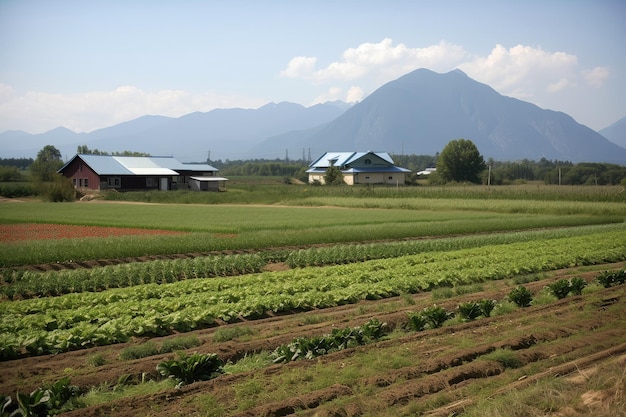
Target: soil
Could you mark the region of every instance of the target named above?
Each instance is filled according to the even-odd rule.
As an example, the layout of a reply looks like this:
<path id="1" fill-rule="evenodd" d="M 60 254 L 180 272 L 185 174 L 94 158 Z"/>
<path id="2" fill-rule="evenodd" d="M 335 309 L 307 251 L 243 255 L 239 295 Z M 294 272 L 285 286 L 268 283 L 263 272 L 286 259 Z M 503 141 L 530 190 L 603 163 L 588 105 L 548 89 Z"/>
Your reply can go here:
<path id="1" fill-rule="evenodd" d="M 413 409 L 434 416 L 454 415 L 483 398 L 479 386 L 497 386 L 494 397 L 555 377 L 569 378 L 572 384 L 582 383 L 574 377 L 602 369 L 601 364 L 626 356 L 626 302 L 626 285 L 605 289 L 580 296 L 573 296 L 545 305 L 528 307 L 506 314 L 419 332 L 400 332 L 408 312 L 419 311 L 436 303 L 451 311 L 463 302 L 484 299 L 504 300 L 514 284 L 508 281 L 485 283 L 482 292 L 433 301 L 432 294 L 424 293 L 307 312 L 298 312 L 219 326 L 191 332 L 203 343 L 187 352 L 217 353 L 222 360 L 234 362 L 253 353 L 271 350 L 298 337 L 330 333 L 333 329 L 357 326 L 374 317 L 385 323 L 399 335 L 376 343 L 329 354 L 315 359 L 274 365 L 254 371 L 221 376 L 209 381 L 192 383 L 179 389 L 168 389 L 155 394 L 139 395 L 69 412 L 67 416 L 143 416 L 207 415 L 202 403 L 208 394 L 222 407 L 224 416 L 284 416 L 296 413 L 306 416 L 352 416 L 390 414 L 411 415 Z M 25 358 L 2 363 L 0 375 L 1 394 L 29 392 L 45 383 L 51 383 L 70 375 L 72 383 L 84 390 L 115 384 L 123 375 L 130 375 L 132 379 L 157 378 L 156 364 L 175 355 L 170 353 L 136 360 L 120 360 L 120 353 L 128 346 L 147 342 L 147 337 L 127 343 L 59 354 Z M 261 396 L 244 408 L 237 404 L 233 389 L 244 382 L 254 380 L 269 386 L 280 376 L 303 374 L 319 366 L 337 368 L 337 378 L 332 383 L 280 399 Z M 373 375 L 356 377 L 352 380 L 340 377 L 342 370 L 354 365 L 357 357 L 374 352 L 391 359 L 400 350 L 414 361 L 408 366 L 386 367 Z M 564 415 L 600 415 L 612 399 L 605 391 L 589 390 L 581 400 L 581 407 L 571 406 Z M 565 269 L 525 286 L 535 294 L 551 282 L 564 277 L 581 276 L 590 283 L 597 273 Z M 245 327 L 252 330 L 252 335 L 225 342 L 214 342 L 213 335 L 224 327 Z M 515 369 L 485 355 L 505 348 L 514 353 L 517 363 Z M 626 263 L 603 265 L 606 270 L 624 269 Z M 105 364 L 98 366 L 92 364 L 97 355 Z M 159 343 L 174 336 L 149 339 Z M 277 264 L 269 267 L 280 271 L 285 265 Z"/>
<path id="2" fill-rule="evenodd" d="M 7 242 L 30 240 L 96 237 L 106 237 L 121 236 L 144 235 L 182 234 L 182 232 L 163 230 L 112 227 L 86 226 L 51 224 L 25 223 L 23 224 L 0 224 L 0 241 Z"/>

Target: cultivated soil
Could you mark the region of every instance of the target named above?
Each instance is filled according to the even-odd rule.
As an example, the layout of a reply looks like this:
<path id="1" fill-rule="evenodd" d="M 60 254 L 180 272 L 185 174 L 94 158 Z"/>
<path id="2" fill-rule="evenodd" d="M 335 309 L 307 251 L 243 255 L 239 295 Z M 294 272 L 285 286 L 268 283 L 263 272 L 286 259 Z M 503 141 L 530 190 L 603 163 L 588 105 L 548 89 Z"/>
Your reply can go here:
<path id="1" fill-rule="evenodd" d="M 203 343 L 187 352 L 216 353 L 222 360 L 233 362 L 257 352 L 270 351 L 299 337 L 330 333 L 333 329 L 358 326 L 375 317 L 395 331 L 387 339 L 368 345 L 329 354 L 315 359 L 272 365 L 254 371 L 223 375 L 212 380 L 169 389 L 153 394 L 137 395 L 70 412 L 67 416 L 171 416 L 175 415 L 284 416 L 296 413 L 303 416 L 421 415 L 440 416 L 459 415 L 468 407 L 488 398 L 496 398 L 558 377 L 568 384 L 584 386 L 594 372 L 626 365 L 626 285 L 602 289 L 550 303 L 464 323 L 457 320 L 438 329 L 415 332 L 401 330 L 408 314 L 436 304 L 453 311 L 460 303 L 485 299 L 504 300 L 514 285 L 510 280 L 485 283 L 481 292 L 435 301 L 431 292 L 328 309 L 266 317 L 262 319 L 221 325 L 192 332 Z M 156 367 L 159 362 L 176 356 L 172 353 L 135 360 L 120 360 L 120 352 L 129 345 L 145 343 L 148 339 L 142 338 L 126 344 L 92 348 L 68 353 L 25 358 L 1 363 L 0 384 L 2 395 L 26 392 L 69 375 L 73 384 L 85 390 L 114 385 L 126 374 L 136 381 L 158 377 Z M 559 416 L 606 415 L 625 394 L 623 381 L 606 388 L 583 389 L 575 402 L 541 414 Z M 591 283 L 600 270 L 625 269 L 626 263 L 604 265 L 600 268 L 560 270 L 525 285 L 534 295 L 556 279 L 579 276 Z M 247 327 L 246 337 L 220 343 L 213 341 L 214 332 L 227 327 Z M 485 355 L 501 349 L 512 350 L 517 363 L 513 368 Z M 254 383 L 261 388 L 246 394 L 243 388 Z M 316 382 L 315 376 L 330 372 L 323 382 Z M 96 354 L 105 363 L 99 366 L 92 364 Z M 152 338 L 158 344 L 167 338 Z"/>

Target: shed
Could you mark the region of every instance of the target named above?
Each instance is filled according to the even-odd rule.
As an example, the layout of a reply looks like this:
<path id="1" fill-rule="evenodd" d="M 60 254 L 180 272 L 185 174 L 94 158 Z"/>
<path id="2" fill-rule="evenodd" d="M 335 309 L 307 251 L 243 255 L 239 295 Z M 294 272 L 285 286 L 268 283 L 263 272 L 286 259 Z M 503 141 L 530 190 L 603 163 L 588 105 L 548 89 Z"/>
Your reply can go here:
<path id="1" fill-rule="evenodd" d="M 196 191 L 225 191 L 225 184 L 227 179 L 222 177 L 204 176 L 199 177 L 195 176 L 189 178 L 189 189 Z"/>

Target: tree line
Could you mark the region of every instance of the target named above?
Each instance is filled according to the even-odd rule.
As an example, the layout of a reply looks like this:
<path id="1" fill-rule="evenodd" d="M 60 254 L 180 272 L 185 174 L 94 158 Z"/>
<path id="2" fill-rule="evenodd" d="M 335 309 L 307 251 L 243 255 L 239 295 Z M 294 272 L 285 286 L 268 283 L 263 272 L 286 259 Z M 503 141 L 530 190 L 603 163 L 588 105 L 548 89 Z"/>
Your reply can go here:
<path id="1" fill-rule="evenodd" d="M 409 169 L 412 173 L 408 180 L 409 184 L 416 181 L 416 173 L 430 167 L 437 167 L 437 172 L 428 177 L 431 183 L 468 182 L 496 185 L 504 185 L 520 183 L 528 181 L 541 181 L 547 184 L 576 185 L 616 185 L 626 181 L 626 166 L 607 163 L 574 163 L 567 161 L 542 159 L 538 161 L 525 159 L 518 161 L 497 161 L 492 158 L 485 162 L 475 146 L 470 140 L 460 139 L 452 141 L 437 155 L 391 155 L 396 165 Z M 0 182 L 16 182 L 25 180 L 23 173 L 28 168 L 32 181 L 49 182 L 54 180 L 57 171 L 63 164 L 60 151 L 51 145 L 47 145 L 38 154 L 36 159 L 28 158 L 0 158 Z M 220 170 L 220 174 L 226 176 L 279 176 L 307 181 L 308 162 L 304 160 L 258 160 L 218 161 L 207 161 Z M 145 153 L 128 151 L 108 153 L 82 145 L 76 149 L 79 154 L 126 156 L 151 156 Z"/>

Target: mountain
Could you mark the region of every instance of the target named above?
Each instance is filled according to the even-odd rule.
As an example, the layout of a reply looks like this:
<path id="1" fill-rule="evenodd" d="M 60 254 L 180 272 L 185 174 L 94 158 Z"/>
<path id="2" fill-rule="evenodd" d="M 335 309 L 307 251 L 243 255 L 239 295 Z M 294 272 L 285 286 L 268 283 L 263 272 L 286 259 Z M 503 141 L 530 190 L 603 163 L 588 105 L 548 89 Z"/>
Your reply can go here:
<path id="1" fill-rule="evenodd" d="M 249 152 L 253 147 L 267 138 L 293 130 L 309 129 L 334 119 L 344 112 L 349 105 L 341 102 L 330 102 L 307 107 L 292 103 L 282 102 L 268 104 L 257 109 L 217 109 L 207 112 L 197 112 L 174 118 L 159 116 L 145 116 L 113 126 L 86 133 L 78 134 L 64 128 L 58 128 L 46 133 L 34 135 L 19 131 L 11 131 L 0 134 L 0 142 L 3 146 L 0 152 L 0 157 L 32 157 L 47 144 L 53 145 L 59 149 L 64 157 L 73 155 L 78 145 L 86 145 L 90 148 L 110 152 L 132 151 L 149 153 L 153 155 L 175 155 L 180 161 L 191 162 L 206 161 L 209 152 L 212 159 L 238 159 L 275 158 L 262 153 L 256 154 Z M 280 157 L 285 156 L 285 148 L 280 150 Z M 8 147 L 3 145 L 10 141 L 12 146 Z"/>
<path id="2" fill-rule="evenodd" d="M 396 154 L 436 155 L 451 140 L 461 138 L 472 140 L 484 157 L 504 161 L 549 159 L 577 162 L 604 162 L 626 164 L 626 152 L 623 134 L 617 136 L 626 129 L 624 119 L 603 131 L 606 136 L 616 138 L 614 143 L 564 113 L 540 108 L 533 104 L 499 94 L 489 86 L 475 81 L 459 70 L 442 74 L 424 69 L 418 69 L 384 85 L 359 103 L 351 106 L 342 102 L 329 102 L 308 107 L 286 102 L 268 104 L 257 109 L 217 109 L 207 112 L 196 112 L 179 117 L 147 116 L 89 133 L 77 134 L 62 127 L 36 136 L 16 130 L 0 134 L 0 157 L 34 157 L 47 143 L 56 146 L 64 157 L 72 157 L 78 145 L 109 152 L 132 151 L 149 153 L 153 155 L 173 155 L 183 162 L 200 162 L 208 159 L 264 159 L 309 157 L 314 158 L 326 151 L 380 151 Z"/>
<path id="3" fill-rule="evenodd" d="M 459 69 L 442 75 L 425 69 L 419 69 L 384 85 L 333 121 L 312 130 L 294 132 L 270 138 L 260 146 L 268 150 L 284 149 L 289 144 L 295 150 L 309 147 L 314 156 L 330 150 L 335 151 L 367 150 L 384 151 L 394 154 L 420 154 L 433 155 L 441 151 L 450 140 L 460 138 L 471 139 L 484 157 L 511 161 L 524 159 L 537 160 L 542 158 L 573 161 L 626 163 L 626 149 L 616 145 L 591 129 L 578 123 L 565 113 L 542 109 L 532 104 L 499 94 L 490 87 L 471 79 Z"/>
<path id="4" fill-rule="evenodd" d="M 37 153 L 45 146 L 51 144 L 60 150 L 73 146 L 73 150 L 69 156 L 72 156 L 76 150 L 74 143 L 81 141 L 85 134 L 76 133 L 63 127 L 59 127 L 44 133 L 38 134 L 32 134 L 22 131 L 11 130 L 0 134 L 0 158 L 36 158 Z M 62 155 L 67 155 L 63 151 Z"/>
<path id="5" fill-rule="evenodd" d="M 612 142 L 622 147 L 626 148 L 626 117 L 624 117 L 619 120 L 613 124 L 597 132 Z"/>

